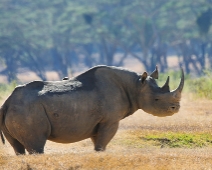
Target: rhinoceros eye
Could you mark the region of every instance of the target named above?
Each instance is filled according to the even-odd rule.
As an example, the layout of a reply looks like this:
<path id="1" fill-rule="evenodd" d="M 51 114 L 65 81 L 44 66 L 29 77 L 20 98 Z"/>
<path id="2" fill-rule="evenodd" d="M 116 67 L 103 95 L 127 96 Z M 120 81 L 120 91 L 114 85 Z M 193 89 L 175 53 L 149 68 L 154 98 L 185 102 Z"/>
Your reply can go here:
<path id="1" fill-rule="evenodd" d="M 155 101 L 158 101 L 160 99 L 155 99 Z"/>

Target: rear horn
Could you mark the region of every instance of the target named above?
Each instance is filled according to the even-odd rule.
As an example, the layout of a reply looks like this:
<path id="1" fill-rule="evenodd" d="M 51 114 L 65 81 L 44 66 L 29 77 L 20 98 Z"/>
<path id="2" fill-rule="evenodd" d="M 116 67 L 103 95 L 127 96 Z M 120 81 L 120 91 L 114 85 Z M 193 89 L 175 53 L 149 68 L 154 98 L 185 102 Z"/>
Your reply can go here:
<path id="1" fill-rule="evenodd" d="M 162 90 L 170 92 L 169 81 L 169 76 L 168 76 L 166 81 L 164 85 L 162 86 Z"/>

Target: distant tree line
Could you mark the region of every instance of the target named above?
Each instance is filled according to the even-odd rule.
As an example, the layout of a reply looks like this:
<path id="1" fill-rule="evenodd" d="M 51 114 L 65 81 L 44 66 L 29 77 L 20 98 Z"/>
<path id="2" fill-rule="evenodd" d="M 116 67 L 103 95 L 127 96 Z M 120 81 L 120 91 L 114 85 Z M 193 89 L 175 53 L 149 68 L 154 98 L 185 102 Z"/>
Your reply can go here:
<path id="1" fill-rule="evenodd" d="M 167 70 L 167 54 L 176 54 L 179 58 L 179 63 L 184 66 L 187 73 L 189 73 L 193 67 L 197 74 L 201 74 L 202 70 L 207 67 L 212 67 L 212 0 L 153 0 L 149 1 L 143 0 L 92 0 L 88 1 L 84 0 L 38 0 L 34 1 L 26 0 L 2 0 L 0 3 L 0 60 L 6 67 L 0 73 L 8 76 L 8 81 L 15 80 L 18 69 L 23 67 L 35 72 L 41 79 L 46 80 L 46 70 L 55 70 L 58 74 L 60 78 L 67 76 L 70 71 L 75 72 L 82 62 L 87 67 L 101 64 L 121 66 L 126 58 L 130 56 L 135 58 L 142 63 L 147 71 L 153 70 L 156 64 L 160 65 L 161 71 Z M 114 57 L 117 53 L 121 54 L 118 59 Z"/>

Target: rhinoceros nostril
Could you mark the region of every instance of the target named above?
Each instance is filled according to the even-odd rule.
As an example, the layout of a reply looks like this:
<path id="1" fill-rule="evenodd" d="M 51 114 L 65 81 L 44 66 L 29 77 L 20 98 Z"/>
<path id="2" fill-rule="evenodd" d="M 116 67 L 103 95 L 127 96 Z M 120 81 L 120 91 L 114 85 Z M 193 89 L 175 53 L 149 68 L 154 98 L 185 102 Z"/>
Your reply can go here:
<path id="1" fill-rule="evenodd" d="M 175 111 L 173 110 L 177 110 L 181 107 L 178 105 L 173 105 L 169 107 L 169 109 Z"/>
<path id="2" fill-rule="evenodd" d="M 169 109 L 169 111 L 173 111 L 177 110 L 177 106 L 170 106 Z"/>

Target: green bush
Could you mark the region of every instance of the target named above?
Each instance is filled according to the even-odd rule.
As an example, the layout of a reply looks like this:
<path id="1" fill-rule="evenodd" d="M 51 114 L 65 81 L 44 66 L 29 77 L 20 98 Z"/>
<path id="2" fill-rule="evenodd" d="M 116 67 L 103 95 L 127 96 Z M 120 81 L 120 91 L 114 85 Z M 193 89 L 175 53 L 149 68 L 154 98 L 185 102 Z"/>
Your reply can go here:
<path id="1" fill-rule="evenodd" d="M 211 146 L 212 144 L 212 135 L 208 133 L 198 133 L 200 134 L 194 133 L 174 133 L 170 132 L 168 133 L 163 133 L 155 135 L 147 135 L 145 138 L 146 140 L 151 141 L 156 141 L 158 146 L 159 145 L 160 145 L 173 148 L 180 147 L 189 148 L 198 147 Z"/>
<path id="2" fill-rule="evenodd" d="M 3 99 L 7 96 L 13 91 L 16 86 L 17 85 L 15 81 L 11 82 L 13 83 L 7 84 L 2 84 L 1 82 L 0 87 L 0 99 Z"/>
<path id="3" fill-rule="evenodd" d="M 189 86 L 189 90 L 190 88 L 189 92 L 193 93 L 198 97 L 210 99 L 212 99 L 212 72 L 211 70 L 207 70 L 205 71 L 204 72 L 204 76 L 198 77 L 200 78 L 190 79 L 188 80 Z"/>

